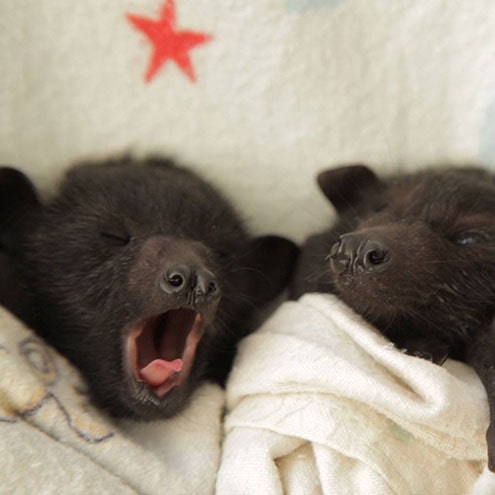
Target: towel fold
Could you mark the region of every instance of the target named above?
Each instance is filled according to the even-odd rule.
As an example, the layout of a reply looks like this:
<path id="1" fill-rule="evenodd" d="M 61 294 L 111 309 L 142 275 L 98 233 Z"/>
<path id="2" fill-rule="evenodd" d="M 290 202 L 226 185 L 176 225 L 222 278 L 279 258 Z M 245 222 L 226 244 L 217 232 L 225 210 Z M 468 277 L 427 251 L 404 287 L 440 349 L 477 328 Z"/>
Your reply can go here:
<path id="1" fill-rule="evenodd" d="M 486 460 L 485 432 L 488 424 L 488 409 L 485 391 L 474 370 L 462 363 L 450 360 L 442 367 L 401 352 L 374 329 L 333 296 L 310 294 L 295 302 L 284 303 L 262 328 L 243 342 L 227 388 L 228 415 L 225 422 L 226 436 L 217 483 L 217 495 L 254 494 L 303 494 L 406 495 L 411 494 L 460 495 L 469 493 Z"/>

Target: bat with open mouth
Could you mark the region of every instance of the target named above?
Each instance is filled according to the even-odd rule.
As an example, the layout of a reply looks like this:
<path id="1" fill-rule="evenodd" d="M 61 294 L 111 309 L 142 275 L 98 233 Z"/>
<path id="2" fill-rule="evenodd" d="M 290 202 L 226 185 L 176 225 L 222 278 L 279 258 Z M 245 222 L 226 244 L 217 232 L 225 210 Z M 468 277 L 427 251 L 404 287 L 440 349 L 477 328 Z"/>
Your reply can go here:
<path id="1" fill-rule="evenodd" d="M 288 283 L 297 255 L 297 247 L 290 241 L 277 236 L 251 237 L 230 204 L 210 185 L 193 173 L 165 159 L 148 159 L 143 162 L 125 158 L 94 164 L 82 164 L 70 169 L 55 196 L 43 202 L 29 179 L 17 170 L 5 167 L 0 170 L 0 273 L 5 282 L 0 290 L 0 302 L 27 323 L 79 368 L 86 380 L 95 403 L 115 416 L 149 419 L 171 416 L 181 409 L 196 386 L 204 379 L 225 380 L 239 339 L 249 331 L 255 310 L 271 299 Z"/>

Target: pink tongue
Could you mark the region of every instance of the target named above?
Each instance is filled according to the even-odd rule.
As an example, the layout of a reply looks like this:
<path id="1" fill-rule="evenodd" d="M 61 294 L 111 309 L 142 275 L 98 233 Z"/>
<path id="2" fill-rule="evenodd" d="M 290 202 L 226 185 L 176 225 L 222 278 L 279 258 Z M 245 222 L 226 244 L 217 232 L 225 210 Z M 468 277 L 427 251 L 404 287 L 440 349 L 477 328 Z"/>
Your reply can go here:
<path id="1" fill-rule="evenodd" d="M 183 363 L 179 358 L 172 361 L 168 361 L 161 359 L 156 359 L 151 362 L 145 367 L 140 370 L 140 376 L 150 387 L 157 387 L 162 384 L 167 380 L 175 373 L 181 371 Z"/>

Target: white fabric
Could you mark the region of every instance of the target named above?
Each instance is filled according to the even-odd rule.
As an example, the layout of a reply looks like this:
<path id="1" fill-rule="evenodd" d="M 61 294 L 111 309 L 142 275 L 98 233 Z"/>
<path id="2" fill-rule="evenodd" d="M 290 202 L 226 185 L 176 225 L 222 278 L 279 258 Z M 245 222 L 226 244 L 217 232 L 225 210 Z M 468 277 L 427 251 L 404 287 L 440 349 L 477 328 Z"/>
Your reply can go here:
<path id="1" fill-rule="evenodd" d="M 0 458 L 0 493 L 16 495 L 86 495 L 90 494 L 111 495 L 155 495 L 161 493 L 177 495 L 211 495 L 214 491 L 214 483 L 220 455 L 222 410 L 224 393 L 218 386 L 205 385 L 195 395 L 190 405 L 183 414 L 173 419 L 144 423 L 129 421 L 113 422 L 92 407 L 85 392 L 83 383 L 73 367 L 8 313 L 0 308 Z"/>
<path id="2" fill-rule="evenodd" d="M 472 495 L 491 495 L 495 494 L 495 473 L 489 471 L 486 466 L 481 475 L 474 485 Z"/>
<path id="3" fill-rule="evenodd" d="M 124 17 L 128 12 L 156 19 L 165 0 L 87 0 L 68 4 L 66 0 L 1 0 L 0 7 L 0 162 L 19 166 L 46 188 L 53 188 L 53 179 L 76 159 L 129 151 L 144 154 L 159 152 L 173 154 L 215 181 L 236 203 L 256 231 L 284 233 L 298 240 L 326 224 L 331 210 L 317 190 L 314 180 L 315 170 L 346 162 L 365 161 L 382 170 L 412 168 L 438 162 L 469 162 L 495 165 L 495 7 L 492 0 L 265 0 L 176 0 L 177 28 L 209 33 L 213 40 L 189 52 L 198 81 L 194 84 L 170 61 L 148 86 L 143 81 L 152 46 Z"/>
<path id="4" fill-rule="evenodd" d="M 442 367 L 405 354 L 393 346 L 347 307 L 332 296 L 311 294 L 296 302 L 287 302 L 254 334 L 243 341 L 227 390 L 228 415 L 225 422 L 226 435 L 217 485 L 217 495 L 253 494 L 274 495 L 289 494 L 416 495 L 429 493 L 437 495 L 468 494 L 486 459 L 485 431 L 489 422 L 485 391 L 473 370 L 462 363 L 449 361 Z"/>

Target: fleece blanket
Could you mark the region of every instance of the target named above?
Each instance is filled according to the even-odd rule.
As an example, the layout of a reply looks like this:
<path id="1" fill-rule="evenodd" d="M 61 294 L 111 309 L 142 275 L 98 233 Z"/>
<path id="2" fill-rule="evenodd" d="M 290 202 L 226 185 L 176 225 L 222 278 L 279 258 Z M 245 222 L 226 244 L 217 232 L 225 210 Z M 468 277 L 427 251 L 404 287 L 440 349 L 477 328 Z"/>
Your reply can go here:
<path id="1" fill-rule="evenodd" d="M 71 365 L 6 311 L 0 308 L 0 462 L 0 493 L 16 495 L 57 495 L 61 494 L 80 495 L 96 494 L 105 495 L 154 495 L 165 493 L 176 495 L 209 495 L 214 493 L 214 485 L 220 454 L 223 391 L 215 385 L 206 385 L 195 394 L 188 408 L 177 418 L 146 423 L 111 420 L 93 408 L 89 401 L 83 381 Z"/>
<path id="2" fill-rule="evenodd" d="M 489 421 L 484 389 L 473 370 L 460 362 L 449 361 L 442 367 L 404 354 L 333 296 L 310 294 L 295 302 L 287 302 L 256 332 L 242 343 L 236 364 L 227 387 L 228 414 L 225 421 L 226 435 L 216 489 L 218 495 L 346 494 L 353 495 L 468 495 L 486 460 L 485 432 Z"/>

